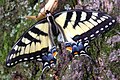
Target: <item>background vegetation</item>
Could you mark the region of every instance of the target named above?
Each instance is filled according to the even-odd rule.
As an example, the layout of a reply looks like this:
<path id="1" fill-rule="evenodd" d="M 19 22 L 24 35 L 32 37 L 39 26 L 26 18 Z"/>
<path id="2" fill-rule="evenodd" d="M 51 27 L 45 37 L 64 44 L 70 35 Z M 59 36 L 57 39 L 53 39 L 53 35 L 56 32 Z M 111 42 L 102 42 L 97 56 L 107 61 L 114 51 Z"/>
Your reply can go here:
<path id="1" fill-rule="evenodd" d="M 111 30 L 108 32 L 103 34 L 91 42 L 89 52 L 91 53 L 91 57 L 97 62 L 97 68 L 96 66 L 92 67 L 91 64 L 88 59 L 85 59 L 85 57 L 80 57 L 80 59 L 74 59 L 70 62 L 66 61 L 67 65 L 66 67 L 63 63 L 63 68 L 59 68 L 62 70 L 58 72 L 59 74 L 59 79 L 62 80 L 87 80 L 88 77 L 92 80 L 94 76 L 94 78 L 100 80 L 119 80 L 120 78 L 120 35 L 120 11 L 119 7 L 120 3 L 118 0 L 61 0 L 59 3 L 58 10 L 57 8 L 58 11 L 63 9 L 70 8 L 78 8 L 82 9 L 85 8 L 95 10 L 100 10 L 106 12 L 111 15 L 117 18 L 117 25 Z M 37 15 L 39 11 L 41 6 L 44 5 L 43 1 L 41 0 L 0 0 L 0 48 L 0 80 L 36 80 L 40 78 L 41 72 L 41 63 L 38 63 L 38 61 L 35 65 L 34 62 L 28 63 L 21 63 L 11 68 L 7 68 L 5 65 L 5 61 L 9 51 L 11 50 L 11 48 L 18 39 L 22 34 L 27 29 L 35 23 L 37 21 L 29 20 L 25 19 L 25 16 L 32 15 Z M 52 74 L 51 72 L 47 72 L 47 76 L 46 79 L 49 80 L 53 79 Z M 37 74 L 35 74 L 35 70 L 39 70 Z M 91 74 L 89 69 L 88 68 L 92 69 Z M 89 76 L 87 75 L 87 71 L 89 72 Z M 58 61 L 60 61 L 59 58 Z"/>

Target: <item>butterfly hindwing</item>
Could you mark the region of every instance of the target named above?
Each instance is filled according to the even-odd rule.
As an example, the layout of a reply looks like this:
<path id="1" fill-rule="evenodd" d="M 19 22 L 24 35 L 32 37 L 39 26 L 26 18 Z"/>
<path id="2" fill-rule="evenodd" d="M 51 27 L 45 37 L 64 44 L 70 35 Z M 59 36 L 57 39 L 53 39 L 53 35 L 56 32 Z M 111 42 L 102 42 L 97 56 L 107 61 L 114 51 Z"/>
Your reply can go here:
<path id="1" fill-rule="evenodd" d="M 47 20 L 45 19 L 42 20 L 38 22 L 34 25 L 21 36 L 21 37 L 16 43 L 13 47 L 11 51 L 9 53 L 6 61 L 6 65 L 10 67 L 10 66 L 14 66 L 16 64 L 20 62 L 29 61 L 35 59 L 39 61 L 41 61 L 41 57 L 45 54 L 44 53 L 48 52 L 49 47 L 49 43 L 48 30 L 49 27 L 48 26 Z"/>
<path id="2" fill-rule="evenodd" d="M 93 38 L 106 31 L 110 28 L 115 24 L 115 19 L 114 19 L 108 15 L 102 12 L 91 11 L 87 11 L 79 10 L 75 9 L 77 10 L 73 10 L 65 11 L 61 12 L 54 15 L 56 23 L 58 23 L 61 28 L 64 33 L 65 37 L 66 37 L 67 41 L 71 42 L 74 41 L 82 40 L 83 41 L 88 40 L 92 40 Z"/>

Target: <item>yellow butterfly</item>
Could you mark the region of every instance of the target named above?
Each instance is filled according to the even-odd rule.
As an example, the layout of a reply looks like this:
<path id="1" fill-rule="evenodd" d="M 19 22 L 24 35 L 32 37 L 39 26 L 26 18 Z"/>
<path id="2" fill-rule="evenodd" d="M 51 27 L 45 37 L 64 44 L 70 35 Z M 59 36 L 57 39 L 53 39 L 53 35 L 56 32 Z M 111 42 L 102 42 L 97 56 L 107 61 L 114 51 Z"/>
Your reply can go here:
<path id="1" fill-rule="evenodd" d="M 40 20 L 36 23 L 21 36 L 14 46 L 13 46 L 11 51 L 10 51 L 6 60 L 6 66 L 10 67 L 15 65 L 18 63 L 26 61 L 35 60 L 42 62 L 43 62 L 43 65 L 51 66 L 51 64 L 56 63 L 56 57 L 57 53 L 56 48 L 54 51 L 54 48 L 56 45 L 54 41 L 54 37 L 57 37 L 60 33 L 61 35 L 63 40 L 61 41 L 66 42 L 75 42 L 79 41 L 83 42 L 88 40 L 89 41 L 93 39 L 104 32 L 108 30 L 115 24 L 116 20 L 110 16 L 102 12 L 91 11 L 87 10 L 86 11 L 78 9 L 76 9 L 74 10 L 63 11 L 53 14 L 52 14 L 48 11 L 46 11 L 46 15 L 47 17 L 41 20 Z M 49 53 L 50 51 L 50 55 Z"/>

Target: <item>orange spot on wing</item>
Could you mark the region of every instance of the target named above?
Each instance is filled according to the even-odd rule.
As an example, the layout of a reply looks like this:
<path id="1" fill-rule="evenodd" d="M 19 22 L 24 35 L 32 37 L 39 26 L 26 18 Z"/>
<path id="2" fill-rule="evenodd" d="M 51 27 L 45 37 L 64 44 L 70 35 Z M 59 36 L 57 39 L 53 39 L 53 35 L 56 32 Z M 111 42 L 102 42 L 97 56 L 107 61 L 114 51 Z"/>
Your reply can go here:
<path id="1" fill-rule="evenodd" d="M 66 47 L 66 51 L 67 50 L 71 52 L 72 52 L 72 47 Z"/>
<path id="2" fill-rule="evenodd" d="M 78 55 L 78 52 L 74 52 L 74 55 Z"/>
<path id="3" fill-rule="evenodd" d="M 55 58 L 57 54 L 57 52 L 54 52 L 54 53 L 52 54 Z"/>

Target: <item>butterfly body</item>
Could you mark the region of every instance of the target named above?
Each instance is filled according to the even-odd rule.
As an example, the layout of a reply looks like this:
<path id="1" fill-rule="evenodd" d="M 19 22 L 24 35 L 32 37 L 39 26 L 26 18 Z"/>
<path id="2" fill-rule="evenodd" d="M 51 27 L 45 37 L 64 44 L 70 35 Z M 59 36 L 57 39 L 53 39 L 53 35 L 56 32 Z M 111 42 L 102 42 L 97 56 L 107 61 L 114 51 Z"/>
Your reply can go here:
<path id="1" fill-rule="evenodd" d="M 58 34 L 62 34 L 63 38 L 63 42 L 76 42 L 80 41 L 84 44 L 76 45 L 74 47 L 76 46 L 76 50 L 78 47 L 80 52 L 80 50 L 85 47 L 83 46 L 86 41 L 89 41 L 93 39 L 104 32 L 110 29 L 115 23 L 116 22 L 115 19 L 106 14 L 101 12 L 89 11 L 85 11 L 77 9 L 78 10 L 72 10 L 59 12 L 55 14 L 47 13 L 47 17 L 41 20 L 36 23 L 21 36 L 14 46 L 13 46 L 11 51 L 10 51 L 6 60 L 6 66 L 11 67 L 21 62 L 35 60 L 39 61 L 43 63 L 43 66 L 47 63 L 49 67 L 51 59 L 55 59 L 53 61 L 55 64 L 56 58 L 57 53 L 52 52 L 50 52 L 56 45 L 54 40 L 55 39 L 53 38 L 58 36 Z M 56 52 L 56 50 L 54 51 Z"/>

